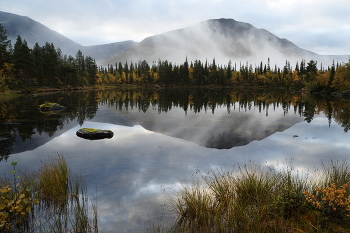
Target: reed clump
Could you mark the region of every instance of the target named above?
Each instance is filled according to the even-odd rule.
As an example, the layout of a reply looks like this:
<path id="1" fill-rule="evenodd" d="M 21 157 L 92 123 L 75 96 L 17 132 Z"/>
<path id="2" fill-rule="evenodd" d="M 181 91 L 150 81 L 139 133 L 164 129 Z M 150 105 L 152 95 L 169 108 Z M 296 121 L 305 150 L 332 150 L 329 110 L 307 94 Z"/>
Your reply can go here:
<path id="1" fill-rule="evenodd" d="M 275 168 L 257 166 L 253 164 L 241 166 L 229 172 L 221 169 L 211 170 L 204 174 L 198 172 L 199 176 L 190 184 L 183 185 L 173 194 L 168 193 L 170 210 L 175 212 L 176 218 L 170 227 L 157 227 L 157 232 L 271 232 L 350 232 L 350 190 L 349 186 L 350 178 L 350 170 L 346 161 L 340 162 L 331 161 L 327 164 L 323 164 L 321 168 L 302 173 L 294 169 L 291 163 Z"/>
<path id="2" fill-rule="evenodd" d="M 97 217 L 97 206 L 96 202 L 90 200 L 86 192 L 87 188 L 84 180 L 81 176 L 72 174 L 69 169 L 63 156 L 58 155 L 58 158 L 49 158 L 47 162 L 43 162 L 38 170 L 34 172 L 27 171 L 20 174 L 15 168 L 9 173 L 14 174 L 14 178 L 4 177 L 0 179 L 0 232 L 94 232 L 98 232 Z"/>
<path id="3" fill-rule="evenodd" d="M 47 162 L 43 163 L 38 172 L 38 177 L 40 189 L 40 197 L 43 202 L 49 204 L 60 205 L 58 204 L 66 205 L 68 198 L 68 191 L 69 171 L 65 159 L 59 155 L 57 159 L 49 158 Z"/>

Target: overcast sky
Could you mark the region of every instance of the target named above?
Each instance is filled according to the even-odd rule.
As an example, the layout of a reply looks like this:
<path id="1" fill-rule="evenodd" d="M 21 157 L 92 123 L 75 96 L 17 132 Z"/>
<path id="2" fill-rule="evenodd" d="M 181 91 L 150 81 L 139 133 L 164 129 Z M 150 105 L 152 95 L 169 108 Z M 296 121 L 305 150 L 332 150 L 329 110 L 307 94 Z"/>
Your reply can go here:
<path id="1" fill-rule="evenodd" d="M 194 25 L 209 19 L 226 18 L 231 18 L 237 21 L 246 22 L 258 28 L 263 28 L 282 38 L 286 38 L 301 48 L 320 54 L 350 55 L 350 0 L 220 0 L 98 0 L 0 0 L 0 10 L 29 17 L 60 33 L 82 45 L 95 45 L 129 40 L 140 41 L 149 36 Z"/>

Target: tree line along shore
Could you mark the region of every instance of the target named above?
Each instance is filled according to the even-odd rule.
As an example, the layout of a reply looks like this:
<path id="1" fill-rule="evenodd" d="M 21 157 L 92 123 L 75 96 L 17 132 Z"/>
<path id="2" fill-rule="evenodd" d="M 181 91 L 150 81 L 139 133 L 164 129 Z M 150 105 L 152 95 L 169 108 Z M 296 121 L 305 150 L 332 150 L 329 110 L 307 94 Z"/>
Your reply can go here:
<path id="1" fill-rule="evenodd" d="M 345 91 L 350 89 L 350 62 L 342 63 L 334 62 L 329 66 L 319 66 L 315 60 L 308 61 L 302 60 L 293 65 L 286 61 L 284 67 L 271 66 L 269 57 L 267 63 L 253 64 L 246 63 L 234 64 L 230 61 L 225 65 L 216 64 L 215 57 L 211 62 L 198 60 L 188 61 L 186 56 L 183 63 L 177 64 L 164 60 L 153 61 L 151 65 L 146 60 L 136 62 L 128 61 L 102 66 L 97 65 L 95 59 L 89 56 L 84 56 L 80 50 L 74 56 L 62 54 L 62 50 L 47 42 L 43 47 L 36 43 L 33 48 L 29 48 L 26 41 L 19 35 L 14 45 L 7 39 L 6 31 L 0 24 L 0 91 L 17 90 L 24 90 L 29 91 L 42 87 L 51 88 L 68 89 L 112 85 L 110 86 L 129 85 L 192 86 L 244 87 L 267 88 L 285 88 L 295 90 L 301 90 L 305 89 L 311 92 L 319 92 L 330 93 L 336 91 Z"/>

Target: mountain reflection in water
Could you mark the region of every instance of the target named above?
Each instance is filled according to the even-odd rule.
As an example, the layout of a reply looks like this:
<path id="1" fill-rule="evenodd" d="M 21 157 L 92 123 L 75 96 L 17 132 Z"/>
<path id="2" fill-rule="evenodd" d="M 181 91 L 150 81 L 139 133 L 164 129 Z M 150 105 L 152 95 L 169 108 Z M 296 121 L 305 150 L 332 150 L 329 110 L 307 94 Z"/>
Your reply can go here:
<path id="1" fill-rule="evenodd" d="M 154 111 L 148 111 L 141 116 L 136 108 L 127 112 L 121 112 L 125 116 L 141 125 L 148 130 L 183 139 L 194 142 L 204 147 L 222 149 L 229 149 L 233 147 L 246 145 L 255 140 L 260 140 L 269 136 L 276 132 L 280 132 L 303 120 L 300 116 L 293 114 L 284 115 L 282 109 L 276 109 L 274 113 L 267 118 L 264 113 L 260 113 L 255 109 L 251 109 L 248 114 L 245 112 L 234 111 L 228 114 L 226 108 L 217 108 L 214 115 L 210 113 L 200 113 L 188 112 L 186 117 L 181 109 L 173 109 L 165 114 L 159 114 Z"/>
<path id="2" fill-rule="evenodd" d="M 172 213 L 164 212 L 162 204 L 167 204 L 166 196 L 160 189 L 165 188 L 170 194 L 174 186 L 186 181 L 190 182 L 197 169 L 203 171 L 218 168 L 230 169 L 237 164 L 245 164 L 251 161 L 260 166 L 276 166 L 286 161 L 293 160 L 294 167 L 300 171 L 311 169 L 330 159 L 347 159 L 350 151 L 348 143 L 350 134 L 346 133 L 349 122 L 349 102 L 345 100 L 327 99 L 318 100 L 298 94 L 290 95 L 286 94 L 276 95 L 261 93 L 241 93 L 228 90 L 220 91 L 188 90 L 156 92 L 155 91 L 102 91 L 51 95 L 35 98 L 27 98 L 1 103 L 2 111 L 1 116 L 0 137 L 9 139 L 2 145 L 3 160 L 0 164 L 0 168 L 3 173 L 11 170 L 10 161 L 17 160 L 19 169 L 35 169 L 49 156 L 53 157 L 58 153 L 63 154 L 72 172 L 82 174 L 86 180 L 90 193 L 96 195 L 98 202 L 100 232 L 142 232 L 149 219 L 154 221 L 163 214 L 167 216 Z M 111 130 L 115 133 L 112 139 L 92 141 L 79 138 L 74 134 L 81 127 L 88 127 Z M 67 110 L 50 115 L 39 113 L 35 106 L 45 100 L 67 106 Z M 1 124 L 10 121 L 17 124 Z M 227 148 L 222 151 L 214 148 Z M 25 104 L 25 109 L 21 108 Z"/>

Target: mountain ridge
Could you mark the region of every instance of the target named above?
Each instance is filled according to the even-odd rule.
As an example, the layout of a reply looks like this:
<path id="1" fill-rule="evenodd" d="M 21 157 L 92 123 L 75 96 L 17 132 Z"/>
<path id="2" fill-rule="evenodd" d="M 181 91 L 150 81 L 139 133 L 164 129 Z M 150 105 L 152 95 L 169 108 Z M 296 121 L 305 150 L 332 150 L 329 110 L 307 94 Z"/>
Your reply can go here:
<path id="1" fill-rule="evenodd" d="M 52 43 L 57 47 L 61 48 L 62 42 L 68 44 L 68 48 L 74 47 L 81 49 L 83 46 L 66 37 L 38 22 L 26 16 L 22 16 L 10 13 L 4 12 L 0 12 L 0 22 L 7 32 L 7 36 L 11 41 L 13 46 L 16 40 L 18 34 L 19 35 L 27 41 L 29 47 L 33 47 L 36 42 L 42 46 L 47 42 Z"/>
<path id="2" fill-rule="evenodd" d="M 0 11 L 0 22 L 7 32 L 7 35 L 14 45 L 18 34 L 27 41 L 29 47 L 33 47 L 37 41 L 42 47 L 46 42 L 53 43 L 56 48 L 60 48 L 64 54 L 75 56 L 77 51 L 81 50 L 84 55 L 94 57 L 99 65 L 116 64 L 120 62 L 130 61 L 137 62 L 141 60 L 145 60 L 150 63 L 158 61 L 159 59 L 177 63 L 183 62 L 187 56 L 189 60 L 197 60 L 216 59 L 217 63 L 225 64 L 230 60 L 233 62 L 248 62 L 252 64 L 270 59 L 272 63 L 283 66 L 286 60 L 290 60 L 291 64 L 302 59 L 309 60 L 313 59 L 330 65 L 333 59 L 342 62 L 348 62 L 349 56 L 345 55 L 319 55 L 310 51 L 300 48 L 292 42 L 285 38 L 280 38 L 265 29 L 259 29 L 248 23 L 238 21 L 224 18 L 207 20 L 195 25 L 154 35 L 146 38 L 138 43 L 130 40 L 99 45 L 83 46 L 38 22 L 33 20 L 28 17 Z"/>

